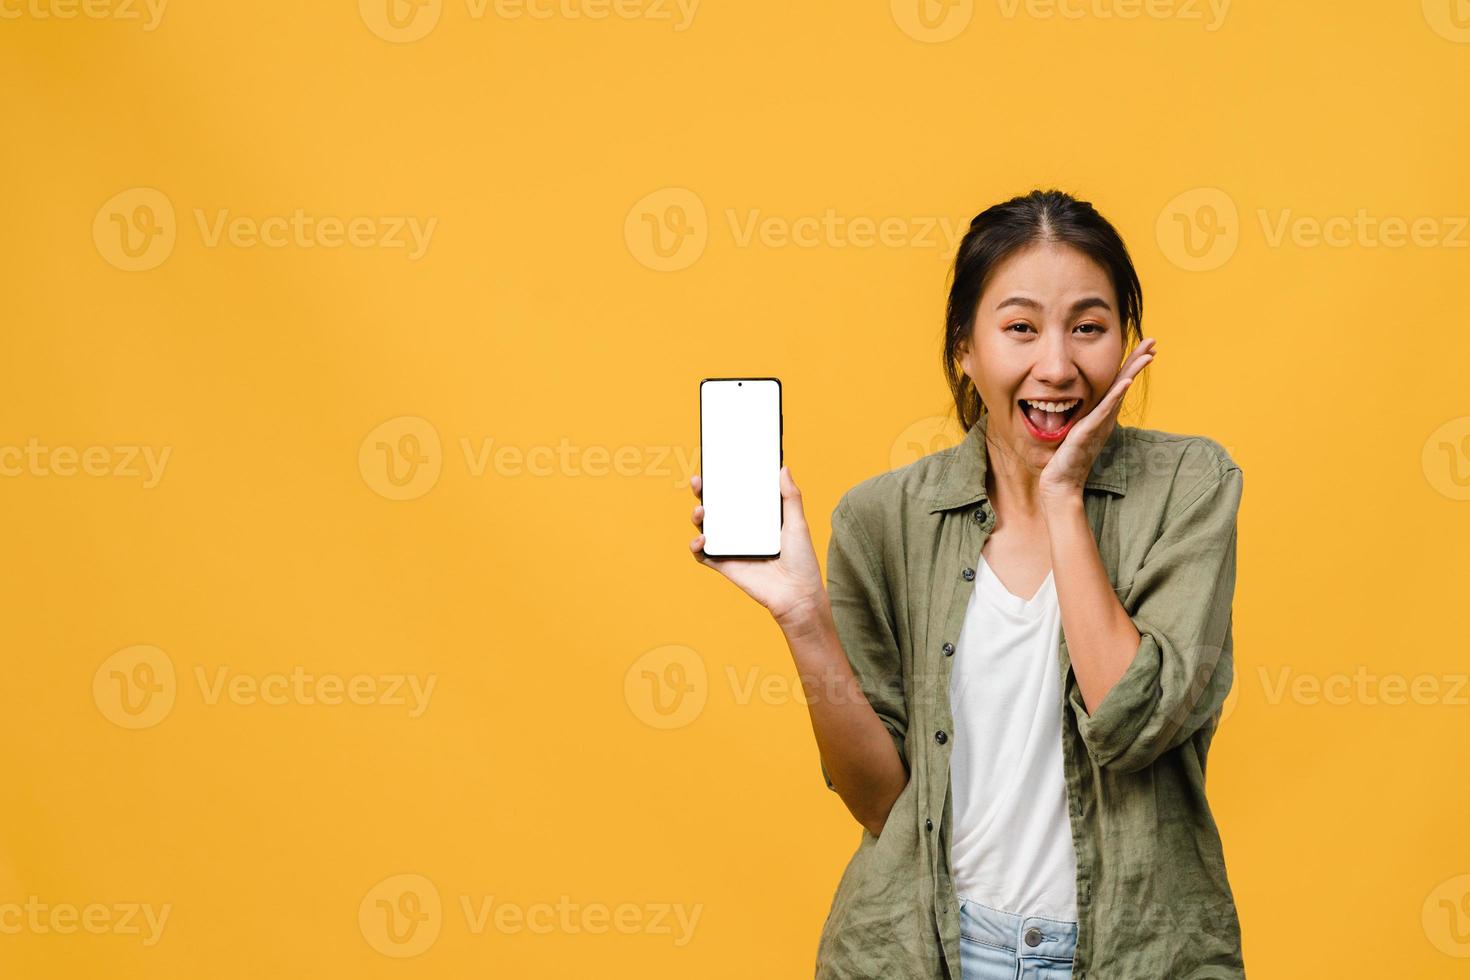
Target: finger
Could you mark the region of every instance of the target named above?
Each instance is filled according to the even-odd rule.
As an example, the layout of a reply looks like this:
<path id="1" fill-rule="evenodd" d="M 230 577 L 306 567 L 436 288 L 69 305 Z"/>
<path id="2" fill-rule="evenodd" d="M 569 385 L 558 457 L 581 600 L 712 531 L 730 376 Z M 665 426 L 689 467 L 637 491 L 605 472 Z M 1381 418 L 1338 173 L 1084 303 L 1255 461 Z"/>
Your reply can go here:
<path id="1" fill-rule="evenodd" d="M 1157 349 L 1155 338 L 1146 338 L 1132 351 L 1123 366 L 1124 371 L 1141 358 L 1146 356 L 1151 357 L 1155 354 Z"/>
<path id="2" fill-rule="evenodd" d="M 798 528 L 805 527 L 805 520 L 801 493 L 792 476 L 788 466 L 783 466 L 780 471 L 780 486 L 782 499 L 783 523 L 789 523 Z"/>
<path id="3" fill-rule="evenodd" d="M 696 505 L 692 514 L 692 521 L 696 526 L 702 530 L 702 521 L 704 514 L 704 510 L 703 505 Z"/>
<path id="4" fill-rule="evenodd" d="M 1110 392 L 1106 400 L 1106 411 L 1115 416 L 1120 409 L 1127 392 L 1134 380 L 1133 376 L 1119 378 Z"/>
<path id="5" fill-rule="evenodd" d="M 1074 426 L 1068 439 L 1075 438 L 1082 442 L 1090 442 L 1103 427 L 1116 410 L 1116 401 L 1118 386 L 1116 379 L 1114 384 L 1097 404 Z"/>
<path id="6" fill-rule="evenodd" d="M 702 564 L 707 564 L 708 560 L 703 551 L 705 538 L 702 533 L 691 540 L 689 546 L 694 559 Z"/>
<path id="7" fill-rule="evenodd" d="M 1124 360 L 1120 366 L 1120 375 L 1128 369 L 1140 356 L 1152 352 L 1154 344 L 1153 338 L 1145 338 L 1139 345 L 1132 350 Z"/>
<path id="8" fill-rule="evenodd" d="M 702 499 L 702 475 L 696 474 L 691 476 L 690 481 L 690 486 L 696 497 Z"/>
<path id="9" fill-rule="evenodd" d="M 1132 382 L 1132 377 L 1124 377 L 1120 375 L 1113 384 L 1095 409 L 1079 422 L 1077 428 L 1082 429 L 1085 437 L 1095 432 L 1099 432 L 1106 425 L 1105 420 L 1115 420 L 1120 410 L 1123 399 Z"/>
<path id="10" fill-rule="evenodd" d="M 1067 440 L 1077 439 L 1080 445 L 1091 447 L 1101 446 L 1103 431 L 1111 432 L 1122 404 L 1122 396 L 1131 382 L 1131 378 L 1115 385 L 1093 411 L 1080 421 Z"/>
<path id="11" fill-rule="evenodd" d="M 1155 356 L 1151 351 L 1130 359 L 1120 372 L 1115 381 L 1115 386 L 1121 384 L 1125 381 L 1130 381 L 1134 378 L 1153 360 Z"/>
<path id="12" fill-rule="evenodd" d="M 1120 378 L 1127 376 L 1137 363 L 1140 356 L 1139 350 L 1136 350 L 1128 356 L 1120 366 L 1117 377 Z"/>
<path id="13" fill-rule="evenodd" d="M 1128 378 L 1121 386 L 1116 399 L 1112 408 L 1114 415 L 1119 411 L 1126 395 L 1127 391 L 1131 386 L 1133 382 L 1134 378 Z"/>
<path id="14" fill-rule="evenodd" d="M 1134 364 L 1128 374 L 1128 377 L 1130 381 L 1141 373 L 1153 360 L 1155 356 L 1152 352 L 1138 359 Z"/>
<path id="15" fill-rule="evenodd" d="M 1100 418 L 1115 408 L 1121 400 L 1126 388 L 1131 382 L 1132 376 L 1130 372 L 1131 360 L 1120 371 L 1095 408 L 1090 412 L 1088 417 L 1096 416 Z"/>

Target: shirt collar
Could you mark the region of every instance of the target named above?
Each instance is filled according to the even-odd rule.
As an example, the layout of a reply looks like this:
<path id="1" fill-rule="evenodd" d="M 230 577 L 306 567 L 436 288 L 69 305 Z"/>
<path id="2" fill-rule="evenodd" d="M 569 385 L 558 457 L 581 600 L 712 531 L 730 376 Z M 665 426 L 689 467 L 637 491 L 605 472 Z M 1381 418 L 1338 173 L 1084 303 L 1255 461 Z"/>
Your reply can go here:
<path id="1" fill-rule="evenodd" d="M 988 457 L 985 435 L 989 414 L 985 413 L 968 432 L 956 451 L 950 455 L 940 473 L 934 490 L 931 494 L 929 512 L 934 513 L 972 504 L 987 497 L 985 486 Z M 1122 452 L 1125 426 L 1116 425 L 1097 457 L 1085 483 L 1085 488 L 1109 491 L 1121 496 L 1125 494 L 1127 472 L 1126 453 Z"/>

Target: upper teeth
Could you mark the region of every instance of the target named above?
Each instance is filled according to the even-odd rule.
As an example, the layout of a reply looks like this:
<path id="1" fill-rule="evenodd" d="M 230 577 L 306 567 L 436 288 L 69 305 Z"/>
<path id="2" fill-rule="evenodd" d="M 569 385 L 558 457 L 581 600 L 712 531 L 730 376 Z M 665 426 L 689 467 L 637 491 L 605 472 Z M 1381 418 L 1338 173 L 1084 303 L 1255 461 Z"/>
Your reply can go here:
<path id="1" fill-rule="evenodd" d="M 1069 410 L 1080 402 L 1079 398 L 1070 401 L 1058 402 L 1035 401 L 1027 400 L 1027 404 L 1044 411 L 1055 413 L 1061 413 Z"/>

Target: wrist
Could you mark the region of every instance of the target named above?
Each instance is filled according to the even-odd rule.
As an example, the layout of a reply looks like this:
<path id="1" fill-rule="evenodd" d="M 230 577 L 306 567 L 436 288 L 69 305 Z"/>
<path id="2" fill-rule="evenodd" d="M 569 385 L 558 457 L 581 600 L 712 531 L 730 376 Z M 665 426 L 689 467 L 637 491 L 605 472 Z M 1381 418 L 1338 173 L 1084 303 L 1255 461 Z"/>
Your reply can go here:
<path id="1" fill-rule="evenodd" d="M 820 631 L 829 629 L 833 626 L 830 604 L 825 588 L 799 600 L 775 617 L 777 624 L 789 640 L 804 638 Z"/>
<path id="2" fill-rule="evenodd" d="M 1043 512 L 1049 518 L 1055 515 L 1067 516 L 1077 511 L 1083 510 L 1083 493 L 1081 487 L 1043 491 L 1039 494 L 1039 498 Z"/>

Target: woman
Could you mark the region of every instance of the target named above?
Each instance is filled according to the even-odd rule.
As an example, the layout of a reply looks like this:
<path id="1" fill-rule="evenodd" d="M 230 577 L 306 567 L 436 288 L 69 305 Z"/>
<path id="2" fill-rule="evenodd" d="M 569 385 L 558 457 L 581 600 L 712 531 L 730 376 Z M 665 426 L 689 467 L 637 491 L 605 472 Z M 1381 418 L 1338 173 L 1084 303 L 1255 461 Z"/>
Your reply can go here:
<path id="1" fill-rule="evenodd" d="M 698 535 L 691 551 L 766 607 L 785 634 L 806 694 L 824 778 L 864 829 L 837 889 L 817 949 L 818 978 L 1090 978 L 1244 978 L 1238 918 L 1204 784 L 1206 754 L 1233 678 L 1231 621 L 1241 469 L 1213 439 L 1116 425 L 1124 394 L 1157 350 L 1141 333 L 1141 288 L 1123 241 L 1093 206 L 1058 191 L 1037 191 L 987 209 L 975 218 L 957 251 L 949 299 L 944 364 L 964 437 L 961 444 L 860 482 L 834 508 L 824 587 L 797 487 L 784 467 L 782 557 L 769 561 L 706 558 Z"/>

